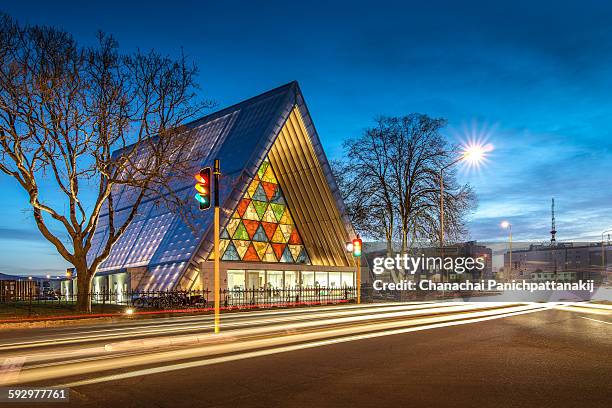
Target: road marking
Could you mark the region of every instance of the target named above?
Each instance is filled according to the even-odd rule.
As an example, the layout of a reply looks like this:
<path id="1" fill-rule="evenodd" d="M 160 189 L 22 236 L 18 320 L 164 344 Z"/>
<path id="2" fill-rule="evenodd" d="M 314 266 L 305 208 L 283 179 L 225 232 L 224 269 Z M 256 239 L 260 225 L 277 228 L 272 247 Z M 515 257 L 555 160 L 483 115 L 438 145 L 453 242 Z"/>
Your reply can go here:
<path id="1" fill-rule="evenodd" d="M 69 388 L 105 382 L 113 381 L 192 368 L 251 358 L 258 357 L 311 348 L 354 341 L 407 333 L 431 329 L 475 323 L 497 319 L 549 310 L 549 307 L 539 307 L 537 308 L 471 319 L 438 323 L 422 326 L 388 330 L 386 331 L 354 335 L 293 345 L 276 347 L 268 349 L 223 356 L 209 359 L 169 365 L 144 369 L 118 374 L 105 376 L 59 385 L 56 387 Z"/>
<path id="2" fill-rule="evenodd" d="M 596 319 L 588 318 L 589 317 L 578 316 L 581 318 L 585 319 L 602 323 L 610 325 L 612 325 L 612 322 L 609 322 Z"/>

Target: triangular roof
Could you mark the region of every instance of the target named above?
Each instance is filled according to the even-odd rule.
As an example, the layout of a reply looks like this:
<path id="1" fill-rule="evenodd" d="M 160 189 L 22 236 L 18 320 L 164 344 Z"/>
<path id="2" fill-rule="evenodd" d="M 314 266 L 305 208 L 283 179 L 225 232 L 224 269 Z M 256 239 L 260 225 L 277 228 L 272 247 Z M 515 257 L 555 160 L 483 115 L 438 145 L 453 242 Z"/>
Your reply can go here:
<path id="1" fill-rule="evenodd" d="M 221 211 L 221 226 L 225 225 L 262 162 L 268 156 L 288 174 L 291 165 L 280 159 L 279 137 L 286 139 L 300 136 L 309 143 L 308 149 L 318 165 L 316 178 L 324 179 L 326 193 L 333 202 L 334 213 L 325 215 L 326 222 L 335 222 L 337 226 L 331 236 L 325 237 L 323 245 L 328 245 L 332 239 L 335 246 L 340 246 L 354 235 L 328 162 L 298 84 L 294 81 L 204 117 L 186 125 L 195 146 L 192 153 L 201 159 L 201 166 L 210 166 L 217 157 L 220 161 L 223 175 L 220 192 Z M 114 246 L 109 257 L 100 267 L 100 272 L 120 270 L 131 267 L 147 266 L 148 272 L 140 287 L 150 289 L 167 289 L 190 286 L 187 282 L 194 279 L 199 262 L 205 260 L 212 248 L 212 211 L 194 212 L 191 229 L 180 216 L 150 201 L 142 204 L 138 215 L 132 222 L 123 236 Z M 313 264 L 350 266 L 352 259 L 335 248 L 313 258 Z M 127 190 L 115 192 L 115 210 L 119 218 L 126 211 L 130 196 Z M 90 254 L 97 253 L 105 239 L 104 223 L 101 219 Z M 185 180 L 174 188 L 175 192 L 192 196 L 193 180 Z M 300 186 L 283 185 L 296 182 L 286 177 L 279 177 L 280 185 L 288 192 L 300 190 Z M 290 193 L 288 199 L 290 207 L 300 206 L 302 199 Z M 302 129 L 295 134 L 287 133 L 288 125 Z M 308 215 L 296 208 L 304 223 L 308 223 Z M 319 246 L 315 239 L 305 240 L 305 245 Z M 309 228 L 297 219 L 296 224 L 300 230 Z"/>

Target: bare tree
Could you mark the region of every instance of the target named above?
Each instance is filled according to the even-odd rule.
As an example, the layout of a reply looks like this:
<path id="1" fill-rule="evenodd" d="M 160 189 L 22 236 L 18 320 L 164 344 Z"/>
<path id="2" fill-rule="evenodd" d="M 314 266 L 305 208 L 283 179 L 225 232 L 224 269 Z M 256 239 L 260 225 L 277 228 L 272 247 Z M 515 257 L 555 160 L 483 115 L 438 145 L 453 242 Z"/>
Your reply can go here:
<path id="1" fill-rule="evenodd" d="M 210 103 L 196 100 L 195 96 L 197 68 L 183 56 L 173 59 L 154 52 L 123 55 L 119 53 L 117 42 L 110 36 L 99 34 L 96 47 L 80 47 L 70 34 L 54 28 L 22 25 L 6 15 L 0 15 L 0 171 L 14 178 L 27 194 L 33 217 L 40 232 L 76 270 L 78 291 L 77 310 L 91 311 L 88 294 L 96 271 L 137 214 L 141 203 L 149 196 L 164 191 L 171 192 L 168 186 L 173 176 L 178 176 L 177 158 L 188 142 L 181 124 L 202 112 Z M 118 220 L 114 205 L 115 193 L 121 185 L 129 188 L 131 195 L 127 215 Z M 94 234 L 103 216 L 109 232 L 101 251 L 88 258 Z"/>
<path id="2" fill-rule="evenodd" d="M 458 156 L 457 147 L 449 144 L 439 131 L 446 125 L 446 120 L 433 118 L 420 114 L 411 114 L 403 117 L 382 117 L 376 120 L 376 126 L 366 130 L 361 137 L 345 142 L 346 160 L 335 164 L 340 187 L 348 204 L 349 213 L 357 228 L 375 239 L 386 239 L 388 253 L 392 252 L 394 240 L 399 240 L 401 253 L 408 251 L 415 242 L 435 243 L 440 226 L 439 221 L 440 202 L 439 171 Z M 445 231 L 449 240 L 459 240 L 465 233 L 465 216 L 475 207 L 476 199 L 469 185 L 458 186 L 454 171 L 450 170 L 445 173 L 444 182 L 445 206 Z"/>
<path id="3" fill-rule="evenodd" d="M 334 172 L 338 180 L 349 215 L 356 229 L 374 239 L 383 239 L 387 244 L 387 254 L 391 254 L 393 250 L 392 245 L 396 220 L 395 201 L 395 193 L 392 189 L 389 180 L 391 173 L 391 164 L 387 157 L 391 142 L 389 134 L 379 127 L 366 130 L 360 138 L 347 140 L 344 144 L 347 160 L 343 162 L 338 161 L 334 162 L 335 167 Z"/>

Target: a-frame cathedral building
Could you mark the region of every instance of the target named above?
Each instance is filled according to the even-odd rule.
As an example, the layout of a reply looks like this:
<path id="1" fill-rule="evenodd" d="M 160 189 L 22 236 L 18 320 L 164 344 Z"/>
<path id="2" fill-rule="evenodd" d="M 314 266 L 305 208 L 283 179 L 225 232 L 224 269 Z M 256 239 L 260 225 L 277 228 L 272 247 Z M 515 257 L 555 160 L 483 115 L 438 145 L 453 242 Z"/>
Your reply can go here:
<path id="1" fill-rule="evenodd" d="M 190 153 L 203 167 L 212 165 L 214 159 L 220 159 L 222 172 L 220 202 L 221 276 L 224 287 L 232 289 L 242 288 L 314 286 L 338 287 L 355 285 L 355 262 L 345 245 L 355 237 L 328 162 L 297 82 L 293 82 L 209 115 L 186 126 L 194 146 Z M 193 212 L 193 222 L 188 224 L 182 217 L 158 204 L 153 199 L 142 204 L 138 214 L 100 269 L 94 280 L 94 291 L 105 290 L 116 293 L 132 290 L 188 290 L 212 287 L 213 211 Z M 129 190 L 114 192 L 116 218 L 129 209 Z M 98 252 L 107 234 L 103 221 L 96 232 L 90 254 Z M 193 195 L 193 179 L 176 185 L 175 193 L 186 196 Z M 198 206 L 194 200 L 187 200 L 188 205 Z"/>

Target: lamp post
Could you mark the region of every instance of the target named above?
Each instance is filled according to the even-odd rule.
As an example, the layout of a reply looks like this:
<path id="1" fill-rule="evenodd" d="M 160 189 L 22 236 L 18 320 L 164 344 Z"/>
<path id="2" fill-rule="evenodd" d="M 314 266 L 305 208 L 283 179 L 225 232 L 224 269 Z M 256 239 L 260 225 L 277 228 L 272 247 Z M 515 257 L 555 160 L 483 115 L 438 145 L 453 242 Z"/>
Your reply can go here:
<path id="1" fill-rule="evenodd" d="M 607 233 L 612 232 L 612 229 L 607 229 L 602 232 L 601 248 L 602 248 L 601 254 L 602 264 L 602 276 L 606 268 L 605 263 L 605 253 L 604 238 L 604 234 Z"/>
<path id="2" fill-rule="evenodd" d="M 501 227 L 509 230 L 509 270 L 508 277 L 511 278 L 512 276 L 512 224 L 507 221 L 503 221 L 501 224 Z"/>
<path id="3" fill-rule="evenodd" d="M 449 168 L 460 162 L 465 161 L 473 166 L 477 166 L 486 159 L 486 154 L 492 150 L 492 145 L 471 144 L 471 145 L 464 146 L 462 153 L 459 157 L 450 163 L 440 168 L 438 176 L 440 185 L 440 225 L 439 236 L 441 256 L 443 258 L 444 244 L 444 171 Z M 441 279 L 444 280 L 444 269 L 441 270 Z"/>

